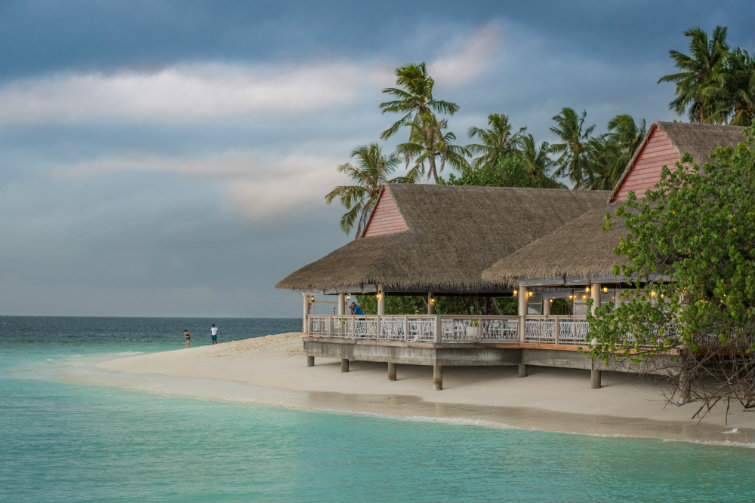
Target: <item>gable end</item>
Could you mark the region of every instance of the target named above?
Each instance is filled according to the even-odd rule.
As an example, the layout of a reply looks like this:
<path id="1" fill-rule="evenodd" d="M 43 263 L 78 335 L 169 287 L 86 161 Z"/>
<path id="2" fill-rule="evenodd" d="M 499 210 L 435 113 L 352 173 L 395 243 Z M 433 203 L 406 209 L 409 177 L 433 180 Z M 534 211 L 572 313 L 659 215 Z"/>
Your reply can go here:
<path id="1" fill-rule="evenodd" d="M 389 190 L 384 187 L 363 233 L 362 237 L 367 237 L 397 233 L 407 231 L 408 227 L 397 206 Z"/>

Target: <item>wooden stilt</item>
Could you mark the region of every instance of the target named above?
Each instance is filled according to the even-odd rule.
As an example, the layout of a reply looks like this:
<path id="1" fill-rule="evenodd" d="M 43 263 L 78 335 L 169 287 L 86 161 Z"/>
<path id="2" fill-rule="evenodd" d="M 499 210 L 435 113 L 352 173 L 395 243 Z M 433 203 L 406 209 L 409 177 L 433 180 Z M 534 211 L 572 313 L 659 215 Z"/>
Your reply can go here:
<path id="1" fill-rule="evenodd" d="M 310 367 L 314 367 L 315 365 L 315 357 L 313 356 L 307 356 L 307 366 Z"/>
<path id="2" fill-rule="evenodd" d="M 518 376 L 521 377 L 527 377 L 527 365 L 525 364 L 518 364 Z"/>
<path id="3" fill-rule="evenodd" d="M 592 369 L 591 372 L 591 387 L 592 389 L 596 389 L 601 388 L 601 372 L 600 370 Z"/>
<path id="4" fill-rule="evenodd" d="M 392 381 L 396 381 L 397 379 L 397 364 L 388 362 L 388 379 Z"/>
<path id="5" fill-rule="evenodd" d="M 436 362 L 433 367 L 433 382 L 434 390 L 438 391 L 443 389 L 442 366 Z"/>
<path id="6" fill-rule="evenodd" d="M 349 372 L 349 360 L 347 359 L 341 359 L 341 372 Z"/>

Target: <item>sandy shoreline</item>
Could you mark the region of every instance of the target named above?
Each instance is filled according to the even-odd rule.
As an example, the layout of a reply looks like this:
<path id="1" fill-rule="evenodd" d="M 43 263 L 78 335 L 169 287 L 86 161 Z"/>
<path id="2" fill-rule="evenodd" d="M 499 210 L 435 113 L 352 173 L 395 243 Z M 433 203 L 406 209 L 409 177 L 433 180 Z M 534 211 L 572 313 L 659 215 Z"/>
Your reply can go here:
<path id="1" fill-rule="evenodd" d="M 717 408 L 699 424 L 690 419 L 700 405 L 694 402 L 680 407 L 667 404 L 654 381 L 636 376 L 604 372 L 603 388 L 595 390 L 589 388 L 589 373 L 577 370 L 532 368 L 529 377 L 518 379 L 516 367 L 466 368 L 444 368 L 444 391 L 432 390 L 432 368 L 417 366 L 398 366 L 398 381 L 388 381 L 386 364 L 352 361 L 350 373 L 341 373 L 338 360 L 318 359 L 315 367 L 307 367 L 299 333 L 287 333 L 208 346 L 119 358 L 67 369 L 62 377 L 81 383 L 114 386 L 150 392 L 298 408 L 371 414 L 540 430 L 611 436 L 615 435 L 692 441 L 755 444 L 754 413 L 732 403 L 727 425 L 724 425 L 724 407 Z"/>

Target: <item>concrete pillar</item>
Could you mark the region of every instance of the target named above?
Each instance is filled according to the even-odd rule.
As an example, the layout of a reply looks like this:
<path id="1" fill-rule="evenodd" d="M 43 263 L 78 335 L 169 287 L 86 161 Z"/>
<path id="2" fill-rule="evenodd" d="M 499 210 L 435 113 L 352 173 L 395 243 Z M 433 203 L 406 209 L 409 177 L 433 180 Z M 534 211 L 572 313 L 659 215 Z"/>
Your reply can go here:
<path id="1" fill-rule="evenodd" d="M 525 319 L 527 312 L 527 288 L 520 283 L 518 291 L 518 301 L 519 329 L 519 338 L 520 342 L 525 342 L 525 333 L 526 328 L 525 323 Z"/>
<path id="2" fill-rule="evenodd" d="M 525 364 L 518 364 L 518 376 L 521 377 L 527 377 L 527 365 Z"/>
<path id="3" fill-rule="evenodd" d="M 341 293 L 338 294 L 337 307 L 337 315 L 341 316 L 345 314 L 345 294 Z"/>
<path id="4" fill-rule="evenodd" d="M 306 293 L 302 293 L 303 303 L 303 308 L 302 315 L 303 313 L 303 318 L 302 333 L 308 333 L 307 326 L 307 317 L 309 313 L 309 297 Z"/>
<path id="5" fill-rule="evenodd" d="M 426 314 L 430 315 L 434 314 L 434 307 L 433 292 L 428 292 L 427 301 L 428 309 Z"/>
<path id="6" fill-rule="evenodd" d="M 341 372 L 349 372 L 349 360 L 347 359 L 341 359 Z"/>
<path id="7" fill-rule="evenodd" d="M 443 389 L 442 369 L 442 365 L 436 362 L 435 362 L 433 366 L 433 382 L 434 390 L 439 391 Z"/>
<path id="8" fill-rule="evenodd" d="M 593 303 L 590 311 L 594 314 L 596 309 L 600 307 L 601 301 L 601 283 L 592 283 L 590 287 L 591 296 Z"/>
<path id="9" fill-rule="evenodd" d="M 391 381 L 396 381 L 397 379 L 397 364 L 389 362 L 388 365 L 388 379 Z"/>
<path id="10" fill-rule="evenodd" d="M 385 314 L 385 294 L 382 285 L 378 285 L 378 289 L 377 310 L 377 315 L 381 316 Z"/>
<path id="11" fill-rule="evenodd" d="M 600 370 L 592 369 L 591 372 L 591 388 L 593 389 L 597 389 L 601 387 L 601 372 Z"/>
<path id="12" fill-rule="evenodd" d="M 552 301 L 552 299 L 548 298 L 544 298 L 543 301 L 543 311 L 544 315 L 548 316 L 551 315 Z"/>
<path id="13" fill-rule="evenodd" d="M 315 365 L 315 357 L 313 356 L 307 356 L 307 366 L 310 367 L 314 367 Z"/>

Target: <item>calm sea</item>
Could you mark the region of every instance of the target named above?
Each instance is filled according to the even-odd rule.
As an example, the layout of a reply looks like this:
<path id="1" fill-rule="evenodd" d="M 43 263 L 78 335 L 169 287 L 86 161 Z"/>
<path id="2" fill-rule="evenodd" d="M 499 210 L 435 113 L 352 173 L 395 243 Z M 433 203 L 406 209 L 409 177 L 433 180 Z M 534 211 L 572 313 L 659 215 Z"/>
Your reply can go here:
<path id="1" fill-rule="evenodd" d="M 197 400 L 94 386 L 69 385 L 52 379 L 48 370 L 66 359 L 96 355 L 159 351 L 183 347 L 182 329 L 192 330 L 194 346 L 209 343 L 209 323 L 218 324 L 222 341 L 299 330 L 301 321 L 294 319 L 212 319 L 0 317 L 0 502 L 137 502 L 254 501 L 357 502 L 368 501 L 697 502 L 755 501 L 755 451 L 751 448 L 535 432 L 294 410 Z"/>

